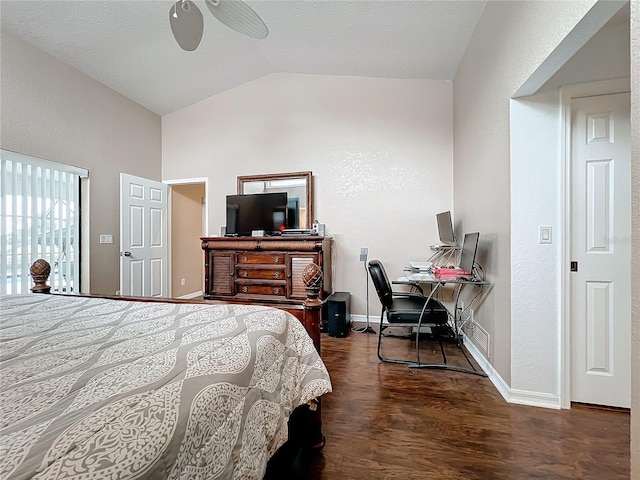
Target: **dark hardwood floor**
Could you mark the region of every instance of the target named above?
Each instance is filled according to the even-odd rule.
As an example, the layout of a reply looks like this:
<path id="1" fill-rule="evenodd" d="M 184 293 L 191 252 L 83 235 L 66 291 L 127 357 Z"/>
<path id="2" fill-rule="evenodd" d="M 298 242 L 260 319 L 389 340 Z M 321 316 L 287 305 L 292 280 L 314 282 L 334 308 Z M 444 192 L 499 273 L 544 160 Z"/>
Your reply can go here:
<path id="1" fill-rule="evenodd" d="M 296 460 L 306 464 L 306 473 L 297 477 L 310 480 L 431 479 L 497 480 L 550 479 L 616 480 L 629 478 L 630 450 L 629 414 L 625 412 L 580 408 L 557 410 L 507 404 L 488 378 L 441 370 L 409 370 L 405 366 L 379 363 L 375 353 L 377 335 L 351 332 L 347 338 L 334 338 L 322 334 L 322 355 L 331 376 L 334 391 L 323 398 L 323 429 L 328 441 L 324 450 L 314 456 Z M 383 345 L 390 346 L 389 353 L 413 354 L 414 342 L 405 339 L 385 338 Z M 455 345 L 449 344 L 446 351 L 452 363 L 464 365 L 464 359 Z M 435 343 L 423 342 L 427 354 Z"/>

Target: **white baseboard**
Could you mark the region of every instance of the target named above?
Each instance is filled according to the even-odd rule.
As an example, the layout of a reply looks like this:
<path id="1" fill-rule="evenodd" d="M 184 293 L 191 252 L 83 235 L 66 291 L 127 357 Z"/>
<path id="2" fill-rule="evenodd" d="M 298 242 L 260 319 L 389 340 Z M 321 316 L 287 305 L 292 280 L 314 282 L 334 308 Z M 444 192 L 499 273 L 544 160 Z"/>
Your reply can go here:
<path id="1" fill-rule="evenodd" d="M 201 291 L 197 291 L 199 292 L 195 292 L 180 296 L 181 297 L 176 297 L 179 299 L 191 299 L 199 297 L 203 295 L 203 292 Z"/>
<path id="2" fill-rule="evenodd" d="M 485 373 L 487 373 L 489 379 L 507 403 L 519 404 L 544 408 L 557 409 L 561 408 L 559 395 L 530 391 L 511 389 L 497 371 L 493 367 L 482 353 L 476 348 L 474 344 L 463 335 L 464 345 L 475 360 Z M 351 315 L 352 322 L 362 326 L 366 325 L 366 315 L 355 315 Z M 370 315 L 370 325 L 379 326 L 379 317 L 372 319 Z"/>
<path id="3" fill-rule="evenodd" d="M 499 374 L 471 341 L 470 341 L 463 335 L 465 346 L 483 370 L 487 373 L 488 377 L 505 400 L 510 403 L 546 408 L 557 409 L 561 408 L 559 395 L 550 394 L 538 392 L 513 389 L 509 387 Z"/>
<path id="4" fill-rule="evenodd" d="M 561 407 L 559 395 L 540 393 L 542 392 L 535 392 L 511 389 L 511 398 L 508 402 L 512 403 L 559 410 Z"/>
<path id="5" fill-rule="evenodd" d="M 365 326 L 367 322 L 367 316 L 365 315 L 358 315 L 352 314 L 350 315 L 351 319 L 351 322 L 354 323 L 361 324 Z M 380 320 L 379 316 L 375 317 L 369 316 L 369 324 L 373 326 L 378 325 Z"/>

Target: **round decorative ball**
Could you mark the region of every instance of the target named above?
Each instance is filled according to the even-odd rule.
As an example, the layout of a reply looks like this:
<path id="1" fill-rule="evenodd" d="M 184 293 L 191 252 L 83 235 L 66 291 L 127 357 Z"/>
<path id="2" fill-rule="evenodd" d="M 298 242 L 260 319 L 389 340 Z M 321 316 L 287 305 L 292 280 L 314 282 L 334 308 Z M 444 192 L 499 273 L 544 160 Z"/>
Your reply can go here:
<path id="1" fill-rule="evenodd" d="M 51 269 L 50 265 L 46 260 L 42 259 L 38 259 L 30 266 L 30 273 L 33 279 L 40 278 L 47 278 L 50 274 Z"/>
<path id="2" fill-rule="evenodd" d="M 305 268 L 302 275 L 304 284 L 306 288 L 321 287 L 323 280 L 323 274 L 321 269 L 318 265 L 314 263 L 309 263 Z"/>

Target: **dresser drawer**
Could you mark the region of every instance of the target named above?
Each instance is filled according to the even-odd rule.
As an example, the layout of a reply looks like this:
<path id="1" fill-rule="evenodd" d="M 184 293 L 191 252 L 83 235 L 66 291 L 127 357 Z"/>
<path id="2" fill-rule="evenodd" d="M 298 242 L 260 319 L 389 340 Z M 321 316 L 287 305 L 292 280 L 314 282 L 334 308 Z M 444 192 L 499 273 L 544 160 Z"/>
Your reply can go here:
<path id="1" fill-rule="evenodd" d="M 249 252 L 245 253 L 239 253 L 237 256 L 237 265 L 285 265 L 285 254 L 277 252 L 271 253 L 260 253 Z"/>
<path id="2" fill-rule="evenodd" d="M 262 268 L 245 268 L 241 266 L 237 266 L 237 270 L 236 277 L 239 279 L 247 279 L 270 280 L 285 280 L 286 278 L 285 266 L 280 267 L 265 268 L 260 266 Z"/>
<path id="3" fill-rule="evenodd" d="M 261 295 L 277 297 L 286 297 L 286 284 L 253 284 L 249 283 L 245 284 L 238 282 L 236 290 L 237 294 L 242 295 Z"/>

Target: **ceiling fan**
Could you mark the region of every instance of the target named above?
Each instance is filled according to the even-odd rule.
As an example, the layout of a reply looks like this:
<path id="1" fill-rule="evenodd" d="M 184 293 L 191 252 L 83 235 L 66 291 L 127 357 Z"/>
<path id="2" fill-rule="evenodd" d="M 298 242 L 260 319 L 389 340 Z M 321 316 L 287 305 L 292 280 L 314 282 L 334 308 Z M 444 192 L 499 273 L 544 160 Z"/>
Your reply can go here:
<path id="1" fill-rule="evenodd" d="M 267 27 L 261 18 L 254 10 L 241 0 L 205 0 L 206 5 L 210 11 L 221 23 L 242 34 L 257 39 L 263 39 L 267 37 L 269 32 Z M 169 13 L 170 24 L 172 32 L 178 44 L 183 50 L 192 51 L 197 48 L 203 35 L 204 23 L 202 13 L 193 0 L 178 0 L 172 6 Z"/>

